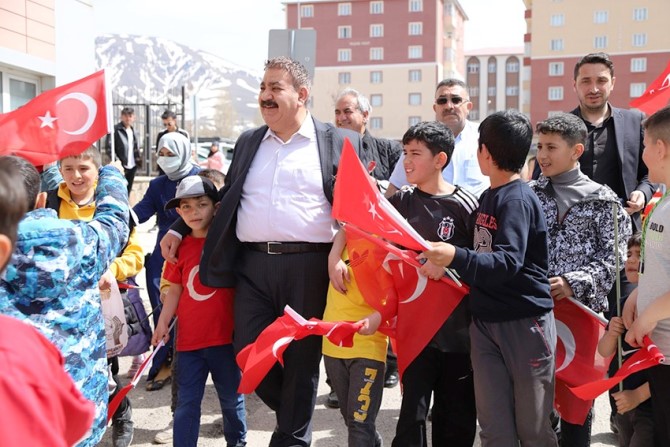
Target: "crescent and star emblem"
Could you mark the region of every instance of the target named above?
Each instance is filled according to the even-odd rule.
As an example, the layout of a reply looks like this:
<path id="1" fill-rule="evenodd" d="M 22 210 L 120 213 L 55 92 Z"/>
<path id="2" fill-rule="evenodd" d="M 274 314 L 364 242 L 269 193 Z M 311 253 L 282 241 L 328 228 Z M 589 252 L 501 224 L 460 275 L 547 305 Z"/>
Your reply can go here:
<path id="1" fill-rule="evenodd" d="M 75 100 L 80 102 L 87 108 L 87 116 L 85 122 L 79 129 L 71 130 L 67 130 L 63 129 L 63 132 L 70 135 L 81 135 L 88 131 L 94 122 L 97 114 L 97 103 L 92 97 L 86 94 L 78 92 L 73 92 L 63 96 L 55 103 L 58 104 L 67 100 Z M 51 111 L 47 110 L 44 116 L 37 116 L 41 121 L 40 128 L 47 127 L 54 129 L 54 122 L 60 118 L 51 115 Z"/>
<path id="2" fill-rule="evenodd" d="M 556 367 L 556 373 L 568 367 L 574 358 L 576 349 L 576 344 L 574 336 L 572 332 L 566 324 L 559 320 L 555 320 L 556 328 L 558 338 L 562 341 L 565 351 L 565 357 L 562 362 L 561 365 Z"/>
<path id="3" fill-rule="evenodd" d="M 199 271 L 199 265 L 195 265 L 191 270 L 188 277 L 187 284 L 187 288 L 189 292 L 190 297 L 197 301 L 204 301 L 212 297 L 216 293 L 214 292 L 207 295 L 203 295 L 198 293 L 195 289 L 194 284 L 194 280 Z"/>

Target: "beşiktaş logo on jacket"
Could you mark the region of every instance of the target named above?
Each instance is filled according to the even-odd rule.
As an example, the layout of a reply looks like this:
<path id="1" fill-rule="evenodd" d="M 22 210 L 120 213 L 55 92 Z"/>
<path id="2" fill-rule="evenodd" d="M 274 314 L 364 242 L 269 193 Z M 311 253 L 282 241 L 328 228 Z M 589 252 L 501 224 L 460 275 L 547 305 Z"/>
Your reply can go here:
<path id="1" fill-rule="evenodd" d="M 443 217 L 438 227 L 437 235 L 442 241 L 446 241 L 452 238 L 454 234 L 454 222 L 453 218 L 449 217 Z"/>

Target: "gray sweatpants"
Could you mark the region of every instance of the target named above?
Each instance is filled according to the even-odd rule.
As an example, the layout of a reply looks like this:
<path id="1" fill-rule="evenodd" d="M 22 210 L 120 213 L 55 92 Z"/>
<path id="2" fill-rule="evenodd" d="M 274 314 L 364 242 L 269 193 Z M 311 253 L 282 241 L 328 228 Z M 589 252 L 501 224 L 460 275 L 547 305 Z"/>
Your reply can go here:
<path id="1" fill-rule="evenodd" d="M 553 310 L 540 316 L 502 322 L 484 322 L 474 318 L 470 326 L 471 348 L 471 357 L 473 369 L 477 414 L 481 429 L 480 435 L 482 447 L 511 447 L 526 446 L 531 447 L 558 446 L 557 440 L 549 419 L 553 407 L 554 393 L 556 332 Z"/>
<path id="2" fill-rule="evenodd" d="M 384 379 L 385 366 L 384 362 L 363 358 L 343 359 L 335 358 L 324 355 L 324 364 L 333 388 L 337 395 L 340 405 L 340 410 L 348 430 L 348 447 L 368 447 L 381 446 L 381 438 L 376 429 L 375 421 L 381 405 Z"/>

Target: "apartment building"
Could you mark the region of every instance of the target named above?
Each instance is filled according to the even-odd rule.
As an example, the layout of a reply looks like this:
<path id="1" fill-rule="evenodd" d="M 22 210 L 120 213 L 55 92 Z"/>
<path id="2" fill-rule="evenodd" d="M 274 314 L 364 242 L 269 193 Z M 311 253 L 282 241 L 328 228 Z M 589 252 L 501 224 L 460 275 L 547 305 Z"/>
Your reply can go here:
<path id="1" fill-rule="evenodd" d="M 315 70 L 311 109 L 315 116 L 324 121 L 332 121 L 334 117 L 334 100 L 338 92 L 347 87 L 358 89 L 369 98 L 373 109 L 368 127 L 374 136 L 400 139 L 408 127 L 420 121 L 434 119 L 432 108 L 436 83 L 446 77 L 465 78 L 465 59 L 463 45 L 463 23 L 468 18 L 458 0 L 312 0 L 312 1 L 286 1 L 287 28 L 311 28 L 317 31 Z"/>
<path id="2" fill-rule="evenodd" d="M 93 0 L 0 0 L 0 113 L 5 113 L 16 109 L 45 90 L 79 79 L 95 71 L 95 33 L 93 15 Z"/>
<path id="3" fill-rule="evenodd" d="M 508 48 L 503 47 L 499 48 L 487 48 L 469 51 L 465 53 L 467 75 L 465 79 L 473 106 L 468 117 L 474 121 L 480 121 L 493 112 L 510 109 L 521 110 L 523 95 L 522 86 L 523 76 L 522 78 L 523 47 Z"/>
<path id="4" fill-rule="evenodd" d="M 524 38 L 525 48 L 523 63 L 523 96 L 522 111 L 530 114 L 532 122 L 536 122 L 560 111 L 570 111 L 578 105 L 573 88 L 573 73 L 575 64 L 583 55 L 593 52 L 607 52 L 615 64 L 615 86 L 609 101 L 616 106 L 626 108 L 631 100 L 641 95 L 647 87 L 663 70 L 670 59 L 670 35 L 665 28 L 667 19 L 670 15 L 670 0 L 589 0 L 524 0 L 526 11 L 527 33 Z"/>

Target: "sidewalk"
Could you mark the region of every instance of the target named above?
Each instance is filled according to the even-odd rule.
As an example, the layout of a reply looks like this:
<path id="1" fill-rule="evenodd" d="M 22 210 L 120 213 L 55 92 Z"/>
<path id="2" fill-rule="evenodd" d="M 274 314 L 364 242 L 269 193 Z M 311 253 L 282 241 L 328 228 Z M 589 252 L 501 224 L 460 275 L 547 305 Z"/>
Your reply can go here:
<path id="1" fill-rule="evenodd" d="M 132 403 L 135 428 L 133 446 L 151 447 L 155 434 L 164 429 L 171 419 L 170 406 L 170 385 L 159 391 L 147 392 L 144 388 L 145 381 L 141 380 L 136 389 L 129 394 Z M 313 447 L 347 447 L 347 433 L 339 411 L 326 408 L 324 404 L 329 390 L 325 382 L 323 366 L 313 421 Z M 254 395 L 249 395 L 246 400 L 248 431 L 247 441 L 249 447 L 260 447 L 267 446 L 276 422 L 273 413 Z M 204 447 L 218 447 L 224 444 L 220 411 L 213 384 L 208 380 L 203 401 L 199 446 Z M 385 389 L 381 408 L 377 421 L 377 425 L 386 446 L 390 446 L 394 434 L 401 400 L 400 386 L 390 389 Z M 596 417 L 592 431 L 592 447 L 617 446 L 617 438 L 609 431 L 609 404 L 606 396 L 601 396 L 596 402 Z M 152 251 L 157 231 L 150 232 L 154 225 L 152 220 L 137 227 L 143 246 L 147 251 Z M 120 358 L 121 376 L 126 384 L 125 373 L 130 365 L 130 358 Z M 101 446 L 111 446 L 111 428 L 102 440 Z M 150 309 L 146 293 L 142 291 L 146 309 Z M 138 277 L 138 284 L 144 285 L 144 271 Z M 478 438 L 474 446 L 480 446 Z"/>

